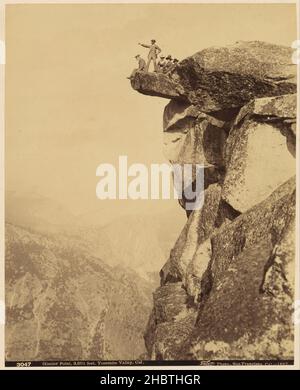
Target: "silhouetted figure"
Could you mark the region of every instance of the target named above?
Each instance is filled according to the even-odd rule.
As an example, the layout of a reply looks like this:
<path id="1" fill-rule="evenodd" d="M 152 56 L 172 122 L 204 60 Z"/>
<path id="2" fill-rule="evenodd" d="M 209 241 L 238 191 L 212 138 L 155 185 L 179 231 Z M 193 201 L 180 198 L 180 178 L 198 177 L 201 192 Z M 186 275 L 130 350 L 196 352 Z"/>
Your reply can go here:
<path id="1" fill-rule="evenodd" d="M 150 45 L 139 43 L 142 47 L 149 48 L 148 59 L 146 66 L 146 70 L 148 73 L 151 60 L 153 63 L 155 73 L 157 70 L 157 66 L 156 62 L 158 54 L 162 51 L 161 50 L 156 44 L 156 40 L 152 39 Z"/>

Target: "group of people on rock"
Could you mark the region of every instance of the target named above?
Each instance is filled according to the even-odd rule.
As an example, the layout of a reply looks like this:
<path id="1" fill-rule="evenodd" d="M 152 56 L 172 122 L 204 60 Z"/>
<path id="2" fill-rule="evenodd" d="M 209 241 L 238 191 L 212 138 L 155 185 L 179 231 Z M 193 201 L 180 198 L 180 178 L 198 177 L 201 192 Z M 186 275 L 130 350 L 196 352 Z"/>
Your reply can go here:
<path id="1" fill-rule="evenodd" d="M 179 62 L 180 61 L 176 58 L 173 59 L 171 55 L 165 56 L 160 54 L 160 60 L 157 62 L 158 55 L 162 52 L 160 48 L 156 43 L 156 39 L 152 39 L 150 44 L 145 44 L 139 43 L 140 46 L 144 47 L 149 49 L 147 62 L 142 58 L 140 54 L 137 54 L 135 57 L 138 62 L 138 68 L 133 71 L 132 75 L 127 78 L 131 79 L 137 71 L 149 72 L 149 68 L 152 61 L 153 64 L 154 72 L 167 74 L 172 71 L 176 67 Z"/>
<path id="2" fill-rule="evenodd" d="M 161 55 L 158 64 L 157 72 L 166 73 L 167 73 L 174 69 L 177 65 L 179 61 L 177 58 L 172 59 L 172 57 L 173 56 L 169 55 L 166 57 L 163 55 Z"/>

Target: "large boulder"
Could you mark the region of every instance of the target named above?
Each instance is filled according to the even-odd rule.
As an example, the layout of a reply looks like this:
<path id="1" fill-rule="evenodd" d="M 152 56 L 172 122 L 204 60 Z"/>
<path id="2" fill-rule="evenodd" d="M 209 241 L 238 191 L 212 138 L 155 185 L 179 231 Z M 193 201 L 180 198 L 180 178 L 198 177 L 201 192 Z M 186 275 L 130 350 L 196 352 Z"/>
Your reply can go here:
<path id="1" fill-rule="evenodd" d="M 182 100 L 199 106 L 203 112 L 211 112 L 243 106 L 252 99 L 264 97 L 295 93 L 297 89 L 296 82 L 296 66 L 292 62 L 293 49 L 288 47 L 257 41 L 251 42 L 238 42 L 226 47 L 213 47 L 205 49 L 181 61 L 175 69 L 168 75 L 156 73 L 147 74 L 138 72 L 132 80 L 132 87 L 141 93 L 150 95 Z"/>
<path id="2" fill-rule="evenodd" d="M 166 98 L 176 98 L 182 100 L 186 100 L 181 94 L 184 92 L 181 86 L 166 75 L 161 73 L 151 73 L 149 72 L 137 71 L 131 79 L 131 85 L 133 89 L 137 91 L 146 95 L 156 96 Z"/>
<path id="3" fill-rule="evenodd" d="M 221 120 L 202 112 L 195 106 L 173 100 L 165 107 L 163 121 L 164 127 L 163 142 L 163 151 L 166 158 L 173 164 L 180 165 L 182 168 L 186 163 L 193 166 L 197 165 L 203 167 L 203 172 L 204 180 L 203 184 L 205 189 L 212 184 L 220 181 L 223 176 L 225 163 L 224 156 L 225 145 L 230 125 L 230 122 Z M 181 187 L 184 189 L 195 186 L 196 174 L 197 170 L 193 170 L 191 177 L 183 181 Z M 187 201 L 183 191 L 183 196 L 179 203 L 186 209 Z M 187 211 L 187 215 L 191 214 Z"/>
<path id="4" fill-rule="evenodd" d="M 275 189 L 295 174 L 296 165 L 294 157 L 295 153 L 295 137 L 291 129 L 292 124 L 296 117 L 296 95 L 286 95 L 277 97 L 257 99 L 242 108 L 228 137 L 225 150 L 226 160 L 226 173 L 222 193 L 222 198 L 240 213 L 245 211 L 269 196 Z"/>
<path id="5" fill-rule="evenodd" d="M 186 164 L 199 164 L 205 167 L 216 166 L 220 167 L 224 165 L 224 147 L 227 136 L 227 132 L 228 124 L 211 116 L 201 112 L 195 106 L 177 102 L 173 100 L 165 107 L 164 116 L 164 155 L 171 163 Z"/>

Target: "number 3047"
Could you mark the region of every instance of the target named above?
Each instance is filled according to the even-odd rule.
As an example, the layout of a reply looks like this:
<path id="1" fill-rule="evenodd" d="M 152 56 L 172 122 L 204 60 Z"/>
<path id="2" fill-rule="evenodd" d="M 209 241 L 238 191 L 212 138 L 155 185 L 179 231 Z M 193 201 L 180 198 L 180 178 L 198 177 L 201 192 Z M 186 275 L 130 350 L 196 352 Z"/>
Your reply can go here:
<path id="1" fill-rule="evenodd" d="M 19 367 L 30 367 L 31 366 L 31 362 L 18 362 L 16 366 Z"/>

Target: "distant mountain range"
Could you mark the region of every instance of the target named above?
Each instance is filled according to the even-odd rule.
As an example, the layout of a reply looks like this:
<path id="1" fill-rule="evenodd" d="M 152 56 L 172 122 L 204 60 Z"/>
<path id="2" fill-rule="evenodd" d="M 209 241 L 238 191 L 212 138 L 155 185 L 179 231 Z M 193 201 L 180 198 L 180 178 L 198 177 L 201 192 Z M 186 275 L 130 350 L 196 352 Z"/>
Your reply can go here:
<path id="1" fill-rule="evenodd" d="M 6 334 L 6 352 L 7 360 L 86 360 L 135 359 L 141 357 L 145 352 L 143 335 L 152 305 L 152 294 L 158 284 L 158 271 L 166 260 L 173 243 L 180 230 L 180 218 L 172 218 L 172 214 L 167 212 L 161 215 L 139 215 L 123 216 L 103 226 L 87 226 L 86 220 L 81 226 L 79 218 L 71 215 L 53 201 L 41 197 L 9 195 L 6 199 L 6 296 L 7 313 Z"/>

